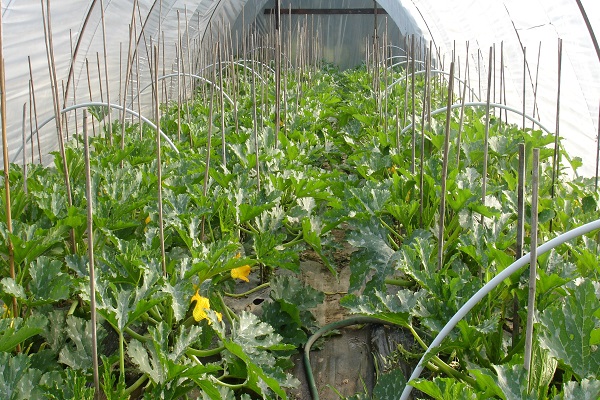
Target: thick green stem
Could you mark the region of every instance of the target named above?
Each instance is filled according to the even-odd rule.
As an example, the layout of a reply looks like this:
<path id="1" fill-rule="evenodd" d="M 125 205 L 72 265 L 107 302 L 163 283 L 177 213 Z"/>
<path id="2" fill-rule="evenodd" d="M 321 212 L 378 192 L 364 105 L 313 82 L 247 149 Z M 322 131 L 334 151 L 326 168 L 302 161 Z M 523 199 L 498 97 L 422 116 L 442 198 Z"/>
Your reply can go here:
<path id="1" fill-rule="evenodd" d="M 124 383 L 125 381 L 125 364 L 124 343 L 124 338 L 123 334 L 120 330 L 119 333 L 119 352 L 120 378 L 119 376 L 120 381 Z"/>
<path id="2" fill-rule="evenodd" d="M 218 354 L 226 348 L 223 346 L 221 346 L 214 349 L 204 350 L 200 350 L 192 348 L 187 349 L 185 353 L 189 356 L 202 357 L 208 357 L 213 356 Z"/>
<path id="3" fill-rule="evenodd" d="M 244 297 L 270 286 L 270 282 L 266 282 L 258 286 L 243 293 L 237 294 L 224 292 L 223 294 L 228 297 L 237 298 L 239 298 Z"/>
<path id="4" fill-rule="evenodd" d="M 124 393 L 128 396 L 130 395 L 144 383 L 148 378 L 149 377 L 145 374 L 144 374 L 130 386 L 129 387 L 125 389 Z"/>

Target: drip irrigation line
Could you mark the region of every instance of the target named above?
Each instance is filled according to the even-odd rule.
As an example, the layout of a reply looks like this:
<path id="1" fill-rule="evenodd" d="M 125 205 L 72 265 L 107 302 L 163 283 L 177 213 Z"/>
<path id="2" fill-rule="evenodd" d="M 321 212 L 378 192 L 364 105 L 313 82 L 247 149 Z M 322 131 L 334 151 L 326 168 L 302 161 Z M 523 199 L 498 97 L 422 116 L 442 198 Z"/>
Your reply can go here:
<path id="1" fill-rule="evenodd" d="M 319 396 L 310 361 L 310 351 L 313 344 L 323 335 L 331 331 L 353 325 L 374 323 L 381 324 L 393 325 L 392 323 L 375 317 L 363 316 L 355 316 L 328 324 L 322 327 L 318 330 L 309 338 L 304 347 L 304 354 L 303 358 L 306 377 L 311 394 L 311 398 L 314 400 L 319 400 Z"/>
<path id="2" fill-rule="evenodd" d="M 139 118 L 154 129 L 158 127 L 151 121 L 145 117 L 130 109 L 117 104 L 112 104 L 101 102 L 86 102 L 67 107 L 60 110 L 61 114 L 80 108 L 93 107 L 97 106 L 113 108 L 119 110 L 123 110 L 127 113 Z M 30 134 L 28 139 L 30 141 L 35 134 L 47 124 L 54 120 L 56 116 L 52 116 L 45 120 Z M 174 144 L 162 130 L 159 131 L 161 135 L 175 152 L 179 155 L 179 151 Z M 13 158 L 14 163 L 16 159 L 23 150 L 22 144 L 17 150 Z"/>
<path id="3" fill-rule="evenodd" d="M 452 330 L 466 315 L 473 307 L 499 285 L 507 278 L 529 262 L 531 258 L 531 253 L 527 253 L 497 275 L 472 296 L 457 312 L 442 329 L 432 342 L 421 358 L 417 366 L 410 377 L 407 382 L 418 379 L 424 368 L 424 361 L 428 358 L 431 351 L 441 345 L 442 341 L 449 335 Z M 568 241 L 598 229 L 600 229 L 600 219 L 599 219 L 573 229 L 554 238 L 536 248 L 538 256 Z M 400 400 L 407 400 L 413 388 L 408 382 L 401 395 Z"/>

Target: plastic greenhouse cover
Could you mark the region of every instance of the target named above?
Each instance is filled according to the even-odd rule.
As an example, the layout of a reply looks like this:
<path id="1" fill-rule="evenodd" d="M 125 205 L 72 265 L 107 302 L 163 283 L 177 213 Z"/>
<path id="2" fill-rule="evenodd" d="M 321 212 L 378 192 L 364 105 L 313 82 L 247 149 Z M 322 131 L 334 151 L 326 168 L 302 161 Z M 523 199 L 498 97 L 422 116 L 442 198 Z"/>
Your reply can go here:
<path id="1" fill-rule="evenodd" d="M 558 37 L 563 40 L 560 135 L 565 139 L 567 150 L 584 161 L 583 174 L 591 175 L 595 173 L 596 141 L 600 96 L 600 63 L 577 3 L 572 0 L 516 0 L 494 1 L 459 0 L 379 0 L 379 7 L 384 8 L 404 36 L 414 34 L 432 42 L 440 59 L 447 65 L 456 42 L 456 55 L 463 68 L 466 56 L 465 43 L 469 41 L 470 85 L 485 92 L 483 81 L 487 75 L 487 56 L 490 46 L 496 45 L 497 59 L 501 42 L 505 61 L 506 103 L 518 109 L 522 108 L 523 47 L 527 48 L 527 74 L 525 108 L 530 115 L 533 111 L 533 89 L 536 79 L 538 48 L 540 52 L 537 103 L 540 121 L 550 128 L 556 125 L 558 63 L 557 50 Z M 100 5 L 105 8 L 108 71 L 111 102 L 118 102 L 120 76 L 126 73 L 120 50 L 126 55 L 134 1 L 94 0 L 53 0 L 51 4 L 52 27 L 59 92 L 68 87 L 66 106 L 89 100 L 86 58 L 89 62 L 93 101 L 106 100 L 107 89 L 104 81 L 100 92 L 96 59 L 100 59 L 103 80 L 103 47 Z M 254 21 L 259 29 L 269 29 L 263 13 L 264 8 L 273 6 L 274 0 L 138 0 L 135 15 L 135 43 L 140 55 L 140 74 L 131 78 L 143 87 L 150 83 L 148 56 L 152 45 L 162 40 L 159 30 L 164 32 L 166 73 L 178 72 L 175 45 L 178 39 L 178 15 L 182 39 L 182 54 L 185 65 L 189 65 L 187 42 L 208 45 L 211 26 L 215 36 L 220 29 L 230 27 L 239 32 Z M 10 0 L 2 3 L 4 46 L 7 87 L 7 116 L 9 156 L 11 162 L 21 162 L 21 125 L 23 103 L 29 108 L 29 82 L 28 55 L 31 59 L 39 122 L 52 115 L 52 101 L 40 2 L 23 0 Z M 327 44 L 332 60 L 341 62 L 352 49 L 346 44 L 352 42 L 362 45 L 361 33 L 345 18 L 337 16 L 323 21 L 329 32 Z M 301 0 L 309 7 L 351 8 L 364 7 L 371 0 Z M 53 123 L 40 130 L 42 154 L 56 150 L 58 141 Z M 581 0 L 595 33 L 600 32 L 600 3 L 596 0 Z M 141 97 L 143 115 L 150 117 L 150 90 Z M 69 115 L 69 131 L 74 133 L 76 117 L 81 125 L 81 111 L 76 115 L 72 111 Z M 281 8 L 298 7 L 299 1 L 281 0 Z M 521 122 L 520 116 L 514 116 L 514 122 Z M 482 71 L 477 72 L 478 57 Z M 27 155 L 32 151 L 28 143 Z M 47 155 L 43 163 L 50 163 Z"/>

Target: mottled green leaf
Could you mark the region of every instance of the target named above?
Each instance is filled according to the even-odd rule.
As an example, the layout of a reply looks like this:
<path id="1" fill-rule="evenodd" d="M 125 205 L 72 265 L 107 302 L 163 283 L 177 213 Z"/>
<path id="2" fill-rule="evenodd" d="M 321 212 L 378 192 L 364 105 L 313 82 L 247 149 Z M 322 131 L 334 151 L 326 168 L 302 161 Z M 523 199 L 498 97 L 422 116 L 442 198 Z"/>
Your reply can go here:
<path id="1" fill-rule="evenodd" d="M 573 381 L 565 383 L 563 387 L 563 391 L 562 395 L 558 395 L 554 397 L 554 400 L 597 400 L 600 396 L 600 381 L 584 379 L 580 382 L 575 382 Z"/>
<path id="2" fill-rule="evenodd" d="M 31 264 L 30 269 L 31 281 L 29 286 L 32 296 L 32 302 L 37 304 L 50 303 L 65 299 L 69 297 L 72 281 L 71 277 L 67 274 L 61 272 L 63 264 L 57 260 L 52 260 L 44 256 L 41 256 Z"/>
<path id="3" fill-rule="evenodd" d="M 20 318 L 12 319 L 8 318 L 0 319 L 0 352 L 7 352 L 12 350 L 20 343 L 44 331 L 48 321 L 44 316 L 32 316 L 24 320 Z"/>
<path id="4" fill-rule="evenodd" d="M 475 400 L 479 398 L 475 390 L 464 383 L 451 378 L 436 378 L 431 381 L 423 379 L 411 381 L 411 385 L 415 388 L 437 400 Z"/>
<path id="5" fill-rule="evenodd" d="M 590 280 L 578 279 L 573 287 L 568 288 L 570 295 L 559 301 L 555 302 L 540 314 L 539 335 L 540 345 L 548 350 L 552 356 L 560 360 L 562 364 L 569 368 L 580 378 L 594 378 L 600 376 L 600 351 L 590 344 L 593 329 L 596 329 L 597 319 L 594 315 L 600 304 L 596 296 L 594 287 Z"/>
<path id="6" fill-rule="evenodd" d="M 406 384 L 406 379 L 400 369 L 395 369 L 387 373 L 379 375 L 373 391 L 373 400 L 397 400 L 400 394 L 403 390 Z"/>

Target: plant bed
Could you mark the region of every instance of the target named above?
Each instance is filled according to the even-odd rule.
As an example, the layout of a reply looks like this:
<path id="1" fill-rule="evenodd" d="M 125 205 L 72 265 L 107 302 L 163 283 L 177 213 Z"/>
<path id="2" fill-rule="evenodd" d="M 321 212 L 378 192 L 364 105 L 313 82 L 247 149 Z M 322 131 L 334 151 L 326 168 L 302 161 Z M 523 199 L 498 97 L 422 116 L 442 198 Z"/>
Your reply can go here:
<path id="1" fill-rule="evenodd" d="M 252 399 L 297 397 L 299 382 L 290 372 L 301 368 L 298 354 L 320 326 L 339 319 L 365 315 L 399 327 L 418 343 L 418 348 L 397 348 L 385 369 L 365 370 L 365 387 L 353 376 L 335 377 L 320 368 L 320 357 L 357 350 L 337 344 L 331 353 L 313 352 L 320 387 L 327 383 L 341 392 L 345 383 L 359 390 L 347 398 L 397 399 L 406 382 L 399 364 L 411 363 L 472 294 L 515 259 L 516 222 L 517 146 L 525 142 L 529 170 L 532 147 L 541 147 L 539 242 L 597 218 L 599 197 L 590 178 L 567 179 L 564 166 L 555 182 L 550 178 L 553 136 L 492 121 L 486 202 L 481 201 L 484 114 L 477 110 L 467 112 L 458 164 L 448 169 L 442 266 L 436 263 L 441 180 L 442 123 L 434 119 L 425 131 L 426 153 L 412 161 L 411 135 L 397 137 L 395 113 L 380 113 L 369 75 L 362 69 L 340 72 L 328 66 L 297 81 L 290 72 L 282 128 L 275 146 L 274 111 L 265 106 L 255 134 L 249 81 L 240 75 L 239 126 L 236 131 L 232 107 L 225 105 L 225 144 L 215 114 L 211 148 L 207 142 L 209 107 L 199 94 L 179 120 L 176 105 L 165 106 L 161 126 L 172 139 L 177 137 L 177 122 L 181 120 L 180 154 L 162 148 L 162 219 L 158 202 L 155 131 L 128 124 L 124 150 L 100 137 L 93 138 L 91 159 L 96 290 L 101 388 L 107 399 L 136 398 Z M 86 215 L 84 157 L 79 141 L 67 145 L 66 158 L 73 190 L 73 206 L 68 206 L 60 156 L 55 154 L 55 168 L 29 167 L 26 192 L 20 166 L 11 166 L 13 233 L 7 233 L 5 214 L 0 219 L 3 317 L 0 321 L 0 397 L 8 399 L 36 398 L 93 398 L 88 251 L 90 243 Z M 598 342 L 598 241 L 592 233 L 539 257 L 533 373 L 529 383 L 523 365 L 523 333 L 526 310 L 528 288 L 524 273 L 510 277 L 473 310 L 428 361 L 429 377 L 412 383 L 432 398 L 578 398 L 578 393 L 600 393 Z M 396 87 L 388 99 L 388 109 L 405 108 L 403 87 Z M 8 238 L 14 246 L 15 278 L 9 278 Z M 274 98 L 272 89 L 256 101 L 260 107 Z M 260 287 L 260 291 L 242 299 L 229 296 Z M 452 144 L 456 139 L 458 113 L 452 117 Z M 367 335 L 361 361 L 371 358 Z M 120 126 L 112 126 L 114 143 L 120 143 Z M 578 164 L 561 150 L 561 158 L 575 168 Z M 529 222 L 532 199 L 528 199 L 525 216 Z M 160 241 L 160 221 L 164 221 L 164 241 Z M 17 298 L 16 316 L 12 307 L 12 298 Z"/>

